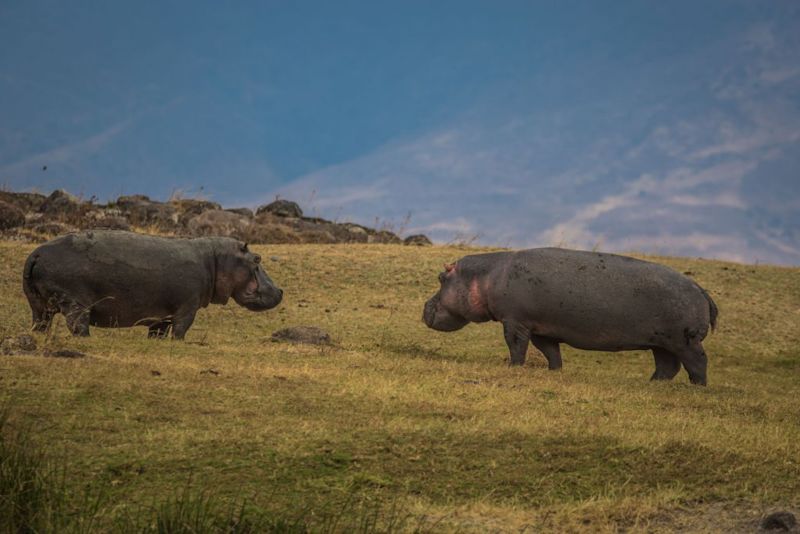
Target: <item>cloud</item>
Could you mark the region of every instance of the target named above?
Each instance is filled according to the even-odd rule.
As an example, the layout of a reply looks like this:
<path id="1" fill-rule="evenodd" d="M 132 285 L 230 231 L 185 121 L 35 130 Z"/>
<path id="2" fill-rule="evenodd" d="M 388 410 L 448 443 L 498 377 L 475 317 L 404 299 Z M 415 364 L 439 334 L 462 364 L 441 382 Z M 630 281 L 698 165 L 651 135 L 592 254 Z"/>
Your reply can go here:
<path id="1" fill-rule="evenodd" d="M 0 174 L 9 175 L 24 174 L 32 170 L 37 170 L 46 165 L 62 164 L 81 159 L 98 152 L 117 136 L 131 126 L 135 119 L 126 119 L 111 126 L 96 134 L 78 141 L 57 147 L 26 158 L 20 161 L 0 167 Z"/>
<path id="2" fill-rule="evenodd" d="M 750 27 L 746 32 L 743 41 L 746 50 L 771 51 L 776 47 L 777 41 L 772 24 L 765 22 L 761 22 Z"/>
<path id="3" fill-rule="evenodd" d="M 797 262 L 800 232 L 779 231 L 797 219 L 790 215 L 775 216 L 779 206 L 790 206 L 800 191 L 788 181 L 785 169 L 796 168 L 800 130 L 800 111 L 791 91 L 800 65 L 794 56 L 785 54 L 787 36 L 770 25 L 756 26 L 737 43 L 726 42 L 718 49 L 735 50 L 741 55 L 728 54 L 696 81 L 693 91 L 639 107 L 624 97 L 601 104 L 583 106 L 576 101 L 533 112 L 515 108 L 485 116 L 474 112 L 411 138 L 395 140 L 366 155 L 306 175 L 281 191 L 316 192 L 320 208 L 346 210 L 349 216 L 367 223 L 378 213 L 382 218 L 401 217 L 412 210 L 413 232 L 424 232 L 440 242 L 452 241 L 454 234 L 481 234 L 481 244 L 520 246 L 562 245 L 583 248 L 599 245 L 608 250 L 662 251 L 677 254 L 701 255 L 743 261 Z M 769 231 L 768 240 L 759 234 L 759 225 Z"/>
<path id="4" fill-rule="evenodd" d="M 733 191 L 724 191 L 716 195 L 708 196 L 699 196 L 684 194 L 674 195 L 668 198 L 667 202 L 678 205 L 685 206 L 699 207 L 720 206 L 741 209 L 746 209 L 747 205 L 737 192 Z"/>

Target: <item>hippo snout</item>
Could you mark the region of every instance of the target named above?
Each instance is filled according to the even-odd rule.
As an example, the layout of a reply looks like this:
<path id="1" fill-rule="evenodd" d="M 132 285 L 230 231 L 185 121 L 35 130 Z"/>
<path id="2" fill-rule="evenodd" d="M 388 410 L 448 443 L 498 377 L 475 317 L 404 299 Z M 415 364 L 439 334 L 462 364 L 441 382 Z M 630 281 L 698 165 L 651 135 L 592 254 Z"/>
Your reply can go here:
<path id="1" fill-rule="evenodd" d="M 428 300 L 424 306 L 423 315 L 422 319 L 429 328 L 433 328 L 433 324 L 435 319 L 436 310 L 436 306 L 435 297 Z"/>
<path id="2" fill-rule="evenodd" d="M 454 331 L 463 328 L 469 321 L 462 317 L 451 312 L 441 305 L 441 299 L 438 293 L 426 302 L 423 312 L 423 320 L 428 327 L 438 331 Z"/>
<path id="3" fill-rule="evenodd" d="M 241 305 L 252 311 L 265 311 L 276 307 L 281 303 L 283 296 L 283 290 L 271 283 L 260 285 L 256 292 L 237 299 L 237 302 Z"/>

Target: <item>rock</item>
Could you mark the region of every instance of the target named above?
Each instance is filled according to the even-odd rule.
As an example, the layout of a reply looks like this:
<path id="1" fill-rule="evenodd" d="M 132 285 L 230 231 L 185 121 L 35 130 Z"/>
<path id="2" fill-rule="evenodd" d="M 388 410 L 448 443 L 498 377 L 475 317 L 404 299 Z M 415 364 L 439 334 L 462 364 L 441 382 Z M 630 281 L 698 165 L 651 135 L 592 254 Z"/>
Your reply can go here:
<path id="1" fill-rule="evenodd" d="M 15 337 L 7 337 L 0 342 L 0 352 L 7 355 L 13 354 L 28 353 L 35 351 L 37 347 L 35 339 L 30 334 L 23 334 Z"/>
<path id="2" fill-rule="evenodd" d="M 254 214 L 252 210 L 248 208 L 228 208 L 224 210 L 226 211 L 240 215 L 249 219 L 254 218 Z"/>
<path id="3" fill-rule="evenodd" d="M 367 242 L 370 243 L 393 244 L 401 244 L 402 240 L 392 232 L 385 230 L 381 230 L 372 235 L 370 235 Z"/>
<path id="4" fill-rule="evenodd" d="M 279 199 L 269 204 L 260 206 L 256 211 L 256 215 L 259 215 L 263 213 L 270 213 L 279 217 L 291 217 L 298 218 L 302 217 L 303 213 L 301 209 L 297 203 L 287 200 Z"/>
<path id="5" fill-rule="evenodd" d="M 87 212 L 85 215 L 86 223 L 86 227 L 91 228 L 95 228 L 115 230 L 130 230 L 130 225 L 126 217 L 123 216 L 121 210 L 116 208 L 102 208 Z"/>
<path id="6" fill-rule="evenodd" d="M 152 203 L 151 199 L 145 195 L 140 195 L 125 195 L 118 197 L 115 203 L 119 206 L 124 209 L 134 205 L 138 205 L 144 203 Z"/>
<path id="7" fill-rule="evenodd" d="M 21 226 L 25 223 L 25 212 L 16 205 L 0 200 L 0 230 L 4 230 Z"/>
<path id="8" fill-rule="evenodd" d="M 243 238 L 246 242 L 263 244 L 266 243 L 282 244 L 291 243 L 299 243 L 301 241 L 296 232 L 291 228 L 284 225 L 271 223 L 253 223 L 247 229 Z"/>
<path id="9" fill-rule="evenodd" d="M 131 226 L 125 217 L 105 217 L 107 218 L 97 219 L 89 222 L 88 227 L 92 228 L 114 230 L 120 230 L 131 231 Z"/>
<path id="10" fill-rule="evenodd" d="M 47 217 L 64 221 L 72 221 L 81 217 L 84 205 L 78 198 L 63 190 L 59 189 L 52 192 L 41 205 L 38 211 L 46 215 Z"/>
<path id="11" fill-rule="evenodd" d="M 797 522 L 795 517 L 791 512 L 785 511 L 779 511 L 768 515 L 761 521 L 761 528 L 765 530 L 771 530 L 790 531 L 796 526 Z"/>
<path id="12" fill-rule="evenodd" d="M 217 203 L 205 200 L 189 199 L 171 200 L 169 204 L 175 207 L 179 213 L 178 222 L 184 226 L 190 219 L 207 211 L 214 210 L 222 210 L 221 206 Z"/>
<path id="13" fill-rule="evenodd" d="M 151 201 L 148 196 L 140 195 L 134 195 L 130 196 L 121 196 L 116 200 L 115 205 L 127 219 L 131 225 L 144 228 L 153 226 L 161 230 L 172 231 L 178 228 L 179 215 L 177 209 L 171 205 L 159 202 Z"/>
<path id="14" fill-rule="evenodd" d="M 355 224 L 351 223 L 345 223 L 340 226 L 347 231 L 347 235 L 346 242 L 358 242 L 365 243 L 369 240 L 370 230 L 360 225 Z"/>
<path id="15" fill-rule="evenodd" d="M 431 240 L 426 236 L 422 234 L 417 234 L 406 237 L 403 241 L 404 245 L 427 246 L 433 245 L 432 244 Z"/>
<path id="16" fill-rule="evenodd" d="M 187 229 L 192 236 L 218 236 L 233 237 L 239 239 L 245 239 L 246 231 L 251 224 L 250 220 L 243 216 L 229 211 L 221 210 L 209 210 L 191 218 L 186 225 Z"/>
<path id="17" fill-rule="evenodd" d="M 329 334 L 320 328 L 313 326 L 298 326 L 281 329 L 273 333 L 271 337 L 271 341 L 286 341 L 294 343 L 300 343 L 322 345 L 330 344 L 331 340 Z"/>
<path id="18" fill-rule="evenodd" d="M 38 211 L 41 206 L 44 202 L 46 198 L 44 195 L 37 193 L 28 193 L 24 192 L 18 193 L 14 192 L 0 191 L 0 200 L 16 206 L 24 212 Z"/>

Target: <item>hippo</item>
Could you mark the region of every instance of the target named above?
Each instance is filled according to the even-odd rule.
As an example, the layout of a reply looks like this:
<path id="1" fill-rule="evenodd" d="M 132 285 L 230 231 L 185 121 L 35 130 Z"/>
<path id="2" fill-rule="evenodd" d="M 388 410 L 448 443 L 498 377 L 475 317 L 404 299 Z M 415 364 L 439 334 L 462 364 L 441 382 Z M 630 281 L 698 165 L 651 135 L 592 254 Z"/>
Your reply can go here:
<path id="1" fill-rule="evenodd" d="M 693 384 L 706 385 L 707 358 L 701 342 L 716 325 L 718 308 L 707 292 L 691 279 L 665 266 L 620 255 L 555 248 L 537 248 L 527 250 L 498 252 L 465 256 L 453 264 L 448 264 L 439 276 L 440 289 L 424 306 L 423 319 L 428 327 L 442 332 L 456 331 L 471 322 L 499 321 L 503 326 L 504 336 L 510 352 L 510 365 L 524 365 L 529 342 L 543 353 L 551 370 L 562 368 L 560 342 L 584 350 L 616 351 L 629 350 L 653 350 L 655 370 L 651 380 L 672 380 L 683 364 Z"/>
<path id="2" fill-rule="evenodd" d="M 190 239 L 157 237 L 122 231 L 103 231 L 95 230 L 64 235 L 41 245 L 32 252 L 25 263 L 23 275 L 23 289 L 32 311 L 33 329 L 40 332 L 48 329 L 55 313 L 62 313 L 72 334 L 78 336 L 89 336 L 89 326 L 112 328 L 142 325 L 149 327 L 148 337 L 165 338 L 171 332 L 174 339 L 183 339 L 199 308 L 213 304 L 226 304 L 231 297 L 240 305 L 252 311 L 259 311 L 274 308 L 281 302 L 283 293 L 268 276 L 260 265 L 260 257 L 250 252 L 246 244 L 231 238 L 213 237 Z"/>

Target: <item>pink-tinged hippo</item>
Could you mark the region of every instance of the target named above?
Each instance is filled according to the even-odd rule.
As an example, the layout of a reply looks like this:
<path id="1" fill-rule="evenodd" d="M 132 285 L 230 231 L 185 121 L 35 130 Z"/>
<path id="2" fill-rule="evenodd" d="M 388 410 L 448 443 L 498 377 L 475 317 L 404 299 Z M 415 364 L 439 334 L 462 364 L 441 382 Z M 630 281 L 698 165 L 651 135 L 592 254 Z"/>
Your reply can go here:
<path id="1" fill-rule="evenodd" d="M 425 305 L 423 319 L 430 328 L 441 331 L 455 331 L 472 322 L 500 321 L 503 325 L 505 339 L 509 348 L 511 365 L 523 365 L 529 341 L 544 354 L 551 369 L 560 369 L 562 365 L 559 343 L 564 343 L 580 349 L 607 351 L 652 349 L 655 360 L 654 380 L 672 380 L 683 364 L 692 383 L 706 385 L 707 358 L 702 343 L 709 330 L 715 328 L 718 309 L 706 291 L 689 278 L 665 266 L 619 255 L 554 248 L 540 248 L 513 252 L 499 252 L 467 256 L 450 265 L 439 276 L 441 288 Z"/>
<path id="2" fill-rule="evenodd" d="M 170 329 L 174 338 L 182 339 L 191 325 L 199 308 L 213 304 L 225 304 L 231 297 L 240 305 L 254 311 L 272 309 L 281 302 L 283 292 L 271 280 L 260 265 L 260 257 L 249 251 L 246 244 L 230 238 L 215 237 L 192 239 L 166 238 L 121 231 L 89 231 L 64 235 L 35 248 L 26 261 L 23 274 L 23 289 L 31 307 L 34 330 L 44 330 L 48 328 L 55 313 L 61 312 L 66 318 L 68 327 L 74 335 L 85 336 L 89 334 L 89 325 L 108 328 L 148 325 L 150 337 L 166 337 Z"/>

